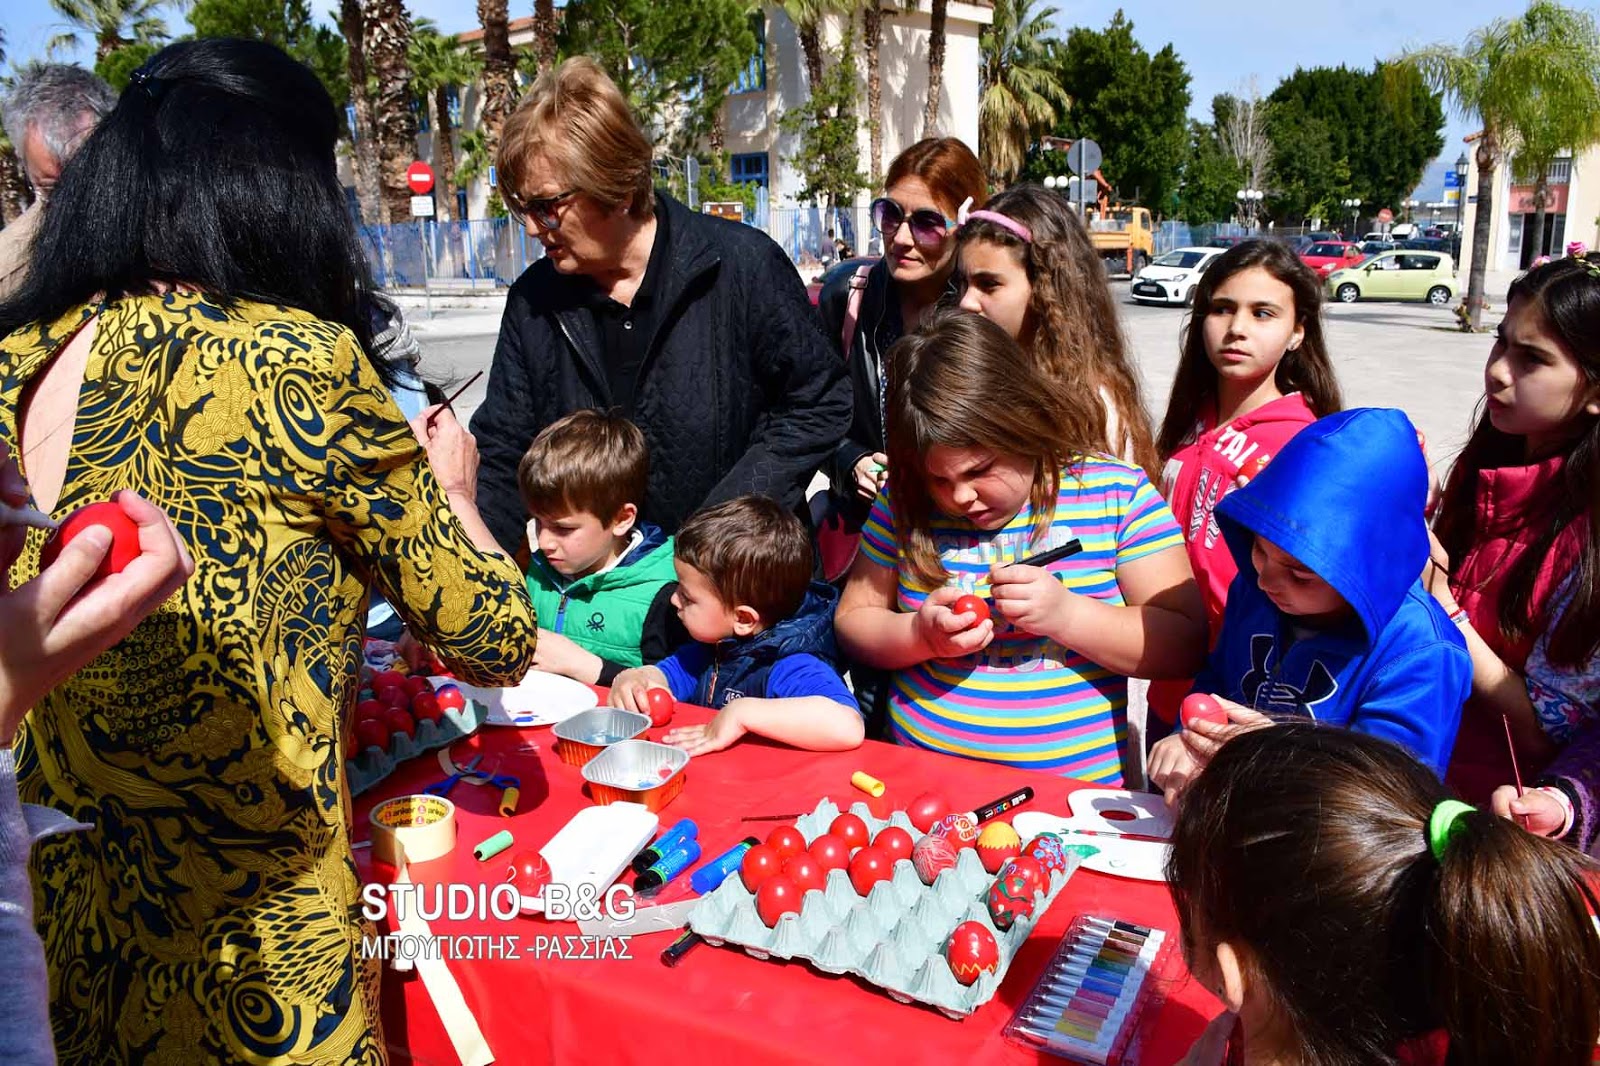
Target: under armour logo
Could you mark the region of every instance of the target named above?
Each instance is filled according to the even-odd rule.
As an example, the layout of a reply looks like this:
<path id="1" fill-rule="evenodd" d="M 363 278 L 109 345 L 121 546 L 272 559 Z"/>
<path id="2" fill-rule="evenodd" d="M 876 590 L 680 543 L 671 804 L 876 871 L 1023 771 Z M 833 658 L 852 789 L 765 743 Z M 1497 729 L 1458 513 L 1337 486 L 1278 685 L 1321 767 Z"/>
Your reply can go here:
<path id="1" fill-rule="evenodd" d="M 605 620 L 602 612 L 596 611 L 591 616 L 587 623 L 587 630 L 597 633 L 605 631 Z"/>
<path id="2" fill-rule="evenodd" d="M 1251 669 L 1241 681 L 1241 689 L 1247 703 L 1258 711 L 1274 711 L 1299 714 L 1318 720 L 1315 707 L 1333 696 L 1338 690 L 1337 682 L 1331 671 L 1319 660 L 1314 660 L 1303 690 L 1273 677 L 1270 667 L 1276 643 L 1273 634 L 1254 634 L 1251 638 Z"/>

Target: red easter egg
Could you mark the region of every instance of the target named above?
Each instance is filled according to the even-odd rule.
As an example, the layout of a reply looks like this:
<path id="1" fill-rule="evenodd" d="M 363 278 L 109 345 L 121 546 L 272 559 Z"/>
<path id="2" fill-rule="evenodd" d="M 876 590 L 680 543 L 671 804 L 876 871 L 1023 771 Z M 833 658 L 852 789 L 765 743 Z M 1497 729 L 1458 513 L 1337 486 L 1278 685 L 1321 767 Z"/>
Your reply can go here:
<path id="1" fill-rule="evenodd" d="M 432 693 L 432 687 L 427 677 L 419 675 L 406 678 L 402 685 L 409 694 L 415 696 L 424 692 Z"/>
<path id="2" fill-rule="evenodd" d="M 357 732 L 353 726 L 343 732 L 344 742 L 343 750 L 345 761 L 353 760 L 359 753 L 360 745 Z"/>
<path id="3" fill-rule="evenodd" d="M 869 845 L 859 850 L 851 860 L 849 868 L 849 874 L 852 884 L 860 895 L 867 896 L 876 884 L 892 877 L 893 861 L 882 849 Z"/>
<path id="4" fill-rule="evenodd" d="M 415 721 L 407 710 L 393 709 L 385 717 L 385 722 L 391 734 L 401 733 L 411 738 L 415 738 Z"/>
<path id="5" fill-rule="evenodd" d="M 645 700 L 652 727 L 659 727 L 669 724 L 673 717 L 676 702 L 670 690 L 658 687 L 646 689 Z"/>
<path id="6" fill-rule="evenodd" d="M 802 851 L 791 857 L 784 863 L 783 874 L 793 881 L 802 894 L 812 890 L 821 890 L 825 888 L 825 872 L 816 858 L 806 851 Z"/>
<path id="7" fill-rule="evenodd" d="M 910 859 L 914 848 L 914 842 L 910 834 L 898 826 L 889 826 L 880 831 L 872 843 L 890 856 L 891 862 L 897 862 L 901 859 Z"/>
<path id="8" fill-rule="evenodd" d="M 1000 876 L 1004 878 L 1019 876 L 1024 879 L 1026 890 L 1030 897 L 1039 891 L 1048 889 L 1049 879 L 1042 864 L 1033 856 L 1019 855 L 1006 861 L 1001 867 Z"/>
<path id="9" fill-rule="evenodd" d="M 976 618 L 967 628 L 973 628 L 992 617 L 990 609 L 986 601 L 974 595 L 969 594 L 959 597 L 951 606 L 952 612 L 956 614 L 973 614 Z"/>
<path id="10" fill-rule="evenodd" d="M 869 841 L 869 834 L 865 822 L 855 814 L 845 813 L 836 817 L 830 825 L 828 832 L 844 841 L 852 852 L 867 845 Z"/>
<path id="11" fill-rule="evenodd" d="M 741 878 L 746 888 L 753 892 L 758 891 L 767 880 L 781 872 L 784 863 L 775 849 L 767 845 L 761 844 L 752 847 L 746 852 L 741 862 Z"/>
<path id="12" fill-rule="evenodd" d="M 1229 722 L 1227 711 L 1212 696 L 1202 693 L 1192 693 L 1183 700 L 1180 711 L 1180 717 L 1183 725 L 1190 728 L 1195 721 L 1203 721 L 1226 726 Z"/>
<path id="13" fill-rule="evenodd" d="M 96 525 L 106 527 L 112 535 L 112 544 L 92 575 L 91 580 L 98 580 L 121 571 L 140 554 L 139 533 L 137 524 L 125 514 L 117 503 L 108 500 L 80 507 L 67 516 L 50 536 L 42 549 L 40 563 L 41 570 L 49 567 L 56 559 L 61 549 L 88 528 Z"/>
<path id="14" fill-rule="evenodd" d="M 758 915 L 768 927 L 774 927 L 785 914 L 799 914 L 802 893 L 798 886 L 789 878 L 780 874 L 769 878 L 756 893 L 756 906 Z"/>
<path id="15" fill-rule="evenodd" d="M 985 972 L 992 973 L 997 970 L 999 961 L 998 945 L 992 933 L 981 922 L 970 920 L 958 925 L 946 942 L 945 954 L 953 974 L 964 985 L 972 985 Z"/>
<path id="16" fill-rule="evenodd" d="M 367 718 L 358 720 L 355 725 L 355 732 L 360 748 L 376 747 L 383 750 L 387 750 L 390 734 L 390 730 L 384 719 Z"/>
<path id="17" fill-rule="evenodd" d="M 1270 461 L 1271 455 L 1262 455 L 1255 458 L 1246 464 L 1241 470 L 1241 474 L 1248 480 L 1252 480 L 1264 470 Z"/>
<path id="18" fill-rule="evenodd" d="M 412 697 L 405 689 L 403 685 L 392 685 L 379 691 L 377 698 L 380 702 L 386 703 L 391 709 L 409 712 Z"/>
<path id="19" fill-rule="evenodd" d="M 403 686 L 406 679 L 405 675 L 392 669 L 378 672 L 374 675 L 371 681 L 371 688 L 380 695 L 387 689 L 397 686 Z"/>
<path id="20" fill-rule="evenodd" d="M 808 850 L 818 862 L 825 873 L 835 868 L 844 869 L 848 868 L 851 849 L 842 839 L 831 833 L 824 833 L 816 838 L 811 844 Z"/>
<path id="21" fill-rule="evenodd" d="M 930 831 L 937 822 L 949 812 L 949 803 L 941 796 L 932 792 L 922 794 L 912 801 L 907 810 L 907 815 L 916 829 L 924 834 Z"/>
<path id="22" fill-rule="evenodd" d="M 779 826 L 770 833 L 766 841 L 767 845 L 775 849 L 780 860 L 786 860 L 791 856 L 805 849 L 806 843 L 803 834 L 793 826 Z"/>
<path id="23" fill-rule="evenodd" d="M 552 873 L 547 861 L 537 850 L 529 848 L 520 852 L 511 860 L 505 880 L 513 885 L 520 895 L 530 897 L 539 895 L 543 887 L 551 881 Z"/>
<path id="24" fill-rule="evenodd" d="M 432 692 L 421 692 L 413 697 L 410 708 L 413 717 L 417 722 L 424 721 L 438 722 L 441 718 L 443 713 L 437 698 Z"/>
<path id="25" fill-rule="evenodd" d="M 355 710 L 355 714 L 357 721 L 370 719 L 375 720 L 381 720 L 390 709 L 390 705 L 383 701 L 376 699 L 367 699 L 358 703 Z"/>
<path id="26" fill-rule="evenodd" d="M 459 688 L 453 685 L 445 685 L 436 690 L 434 694 L 440 708 L 446 710 L 460 710 L 464 708 L 466 701 Z"/>

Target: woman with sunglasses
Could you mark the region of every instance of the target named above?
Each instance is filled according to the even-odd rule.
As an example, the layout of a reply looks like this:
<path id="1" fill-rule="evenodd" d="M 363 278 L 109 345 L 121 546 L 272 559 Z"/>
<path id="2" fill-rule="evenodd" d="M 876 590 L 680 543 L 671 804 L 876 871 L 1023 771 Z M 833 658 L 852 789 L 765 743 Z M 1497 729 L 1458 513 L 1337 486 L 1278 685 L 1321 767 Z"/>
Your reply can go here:
<path id="1" fill-rule="evenodd" d="M 819 334 L 800 276 L 779 246 L 757 228 L 700 214 L 652 188 L 653 149 L 619 89 L 593 60 L 576 56 L 541 76 L 506 124 L 498 156 L 501 191 L 509 207 L 547 252 L 511 286 L 485 401 L 471 421 L 480 448 L 483 514 L 502 546 L 520 549 L 528 520 L 515 474 L 526 450 L 538 432 L 567 414 L 586 408 L 618 408 L 642 430 L 650 449 L 650 471 L 641 517 L 671 533 L 699 507 L 756 492 L 798 508 L 807 484 L 849 426 L 849 383 Z"/>
<path id="2" fill-rule="evenodd" d="M 888 480 L 885 447 L 885 355 L 896 340 L 917 328 L 926 313 L 948 295 L 953 298 L 952 276 L 955 264 L 957 210 L 965 200 L 981 206 L 987 195 L 983 168 L 970 148 L 957 138 L 927 138 L 912 145 L 890 162 L 883 195 L 871 204 L 872 224 L 882 238 L 883 256 L 878 262 L 836 276 L 823 290 L 818 301 L 825 333 L 849 366 L 855 406 L 848 436 L 835 448 L 830 473 L 834 502 L 850 530 L 858 531 L 880 487 Z"/>

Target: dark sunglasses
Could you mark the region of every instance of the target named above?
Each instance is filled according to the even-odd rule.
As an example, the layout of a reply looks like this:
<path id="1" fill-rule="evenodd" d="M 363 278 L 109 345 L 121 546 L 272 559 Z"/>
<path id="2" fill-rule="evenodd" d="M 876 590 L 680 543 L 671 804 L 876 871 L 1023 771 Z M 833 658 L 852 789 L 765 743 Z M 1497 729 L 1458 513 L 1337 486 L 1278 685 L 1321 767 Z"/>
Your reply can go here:
<path id="1" fill-rule="evenodd" d="M 892 199 L 885 197 L 874 200 L 869 208 L 873 227 L 886 239 L 891 238 L 899 229 L 902 224 L 909 223 L 911 235 L 914 243 L 921 245 L 935 245 L 943 241 L 955 224 L 939 212 L 925 208 L 911 212 L 908 218 L 902 207 Z"/>
<path id="2" fill-rule="evenodd" d="M 553 231 L 560 228 L 560 220 L 555 211 L 563 203 L 576 195 L 580 190 L 572 189 L 548 197 L 530 198 L 515 205 L 508 203 L 507 208 L 517 219 L 519 223 L 525 218 L 530 218 L 542 228 Z"/>

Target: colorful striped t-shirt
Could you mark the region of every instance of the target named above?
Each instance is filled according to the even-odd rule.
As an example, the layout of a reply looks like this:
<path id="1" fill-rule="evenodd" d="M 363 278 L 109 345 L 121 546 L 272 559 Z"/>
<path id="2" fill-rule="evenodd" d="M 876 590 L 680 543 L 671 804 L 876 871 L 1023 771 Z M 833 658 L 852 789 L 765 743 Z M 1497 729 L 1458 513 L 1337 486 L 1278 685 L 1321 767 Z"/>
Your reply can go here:
<path id="1" fill-rule="evenodd" d="M 890 698 L 891 721 L 897 741 L 938 751 L 1115 785 L 1122 784 L 1121 752 L 1127 733 L 1127 680 L 1054 641 L 1019 629 L 995 614 L 995 640 L 980 653 L 957 659 L 932 660 L 894 672 Z M 1117 566 L 1183 543 L 1170 511 L 1140 469 L 1122 461 L 1095 456 L 1064 469 L 1053 522 L 1039 543 L 1031 543 L 1035 515 L 1028 504 L 1000 530 L 983 532 L 964 519 L 938 516 L 930 531 L 951 583 L 987 599 L 991 563 L 1004 565 L 1078 538 L 1084 551 L 1049 566 L 1069 590 L 1121 606 L 1124 602 L 1116 578 Z M 862 552 L 878 565 L 899 568 L 900 555 L 887 488 L 876 499 L 863 529 Z M 900 571 L 896 606 L 905 613 L 917 610 L 929 592 Z"/>

